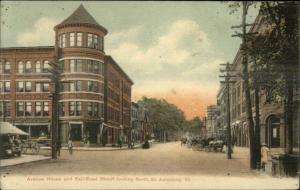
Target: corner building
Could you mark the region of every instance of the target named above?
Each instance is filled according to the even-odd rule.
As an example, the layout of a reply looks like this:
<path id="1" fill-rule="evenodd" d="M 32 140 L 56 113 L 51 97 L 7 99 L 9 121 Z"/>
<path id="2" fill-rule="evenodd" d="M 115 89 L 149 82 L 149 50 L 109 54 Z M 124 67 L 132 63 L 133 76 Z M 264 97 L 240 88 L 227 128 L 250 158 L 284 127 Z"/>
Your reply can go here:
<path id="1" fill-rule="evenodd" d="M 32 85 L 36 85 L 37 81 L 45 80 L 49 85 L 49 90 L 41 95 L 33 89 L 33 93 L 29 93 L 24 90 L 24 93 L 20 93 L 21 96 L 7 96 L 4 88 L 2 88 L 4 93 L 4 100 L 2 104 L 11 102 L 9 106 L 3 106 L 2 107 L 3 112 L 10 112 L 10 116 L 12 120 L 2 116 L 2 119 L 13 123 L 29 132 L 32 137 L 34 135 L 29 131 L 37 123 L 41 123 L 48 128 L 43 134 L 41 125 L 37 126 L 36 136 L 46 135 L 50 136 L 51 132 L 52 102 L 48 95 L 54 92 L 54 86 L 51 82 L 51 74 L 46 70 L 50 67 L 48 63 L 56 63 L 60 71 L 59 82 L 59 99 L 58 103 L 59 117 L 59 137 L 62 142 L 66 143 L 69 137 L 73 140 L 75 145 L 108 143 L 113 144 L 117 143 L 117 136 L 122 134 L 126 137 L 126 118 L 130 115 L 130 111 L 126 114 L 127 105 L 124 100 L 130 102 L 132 81 L 115 61 L 110 62 L 104 51 L 104 37 L 108 33 L 106 29 L 98 23 L 87 11 L 81 4 L 71 15 L 59 24 L 54 27 L 55 33 L 55 46 L 45 47 L 7 48 L 1 48 L 1 76 L 1 84 L 5 87 L 7 81 L 11 82 L 10 87 L 11 91 L 17 94 L 16 82 L 19 80 L 23 81 L 26 90 L 26 81 L 32 81 Z M 116 78 L 114 80 L 124 81 L 119 84 L 125 84 L 115 89 L 116 93 L 120 95 L 120 100 L 117 111 L 119 117 L 113 124 L 104 119 L 110 110 L 105 101 L 110 101 L 116 95 L 105 92 L 109 82 L 108 78 Z M 43 115 L 39 118 L 36 111 L 39 99 L 41 99 L 43 110 L 46 101 L 48 114 Z M 20 67 L 20 62 L 23 62 L 23 67 L 26 71 L 28 61 L 30 61 L 30 71 L 24 75 L 16 74 L 16 69 Z M 33 120 L 26 114 L 27 102 L 32 102 L 31 107 Z M 22 102 L 24 113 L 21 119 L 17 113 L 19 108 L 17 104 L 21 101 Z M 12 76 L 6 74 L 5 70 L 8 61 L 11 65 L 11 69 Z M 38 62 L 39 62 L 46 73 L 37 74 Z M 106 69 L 110 69 L 111 65 L 117 68 L 113 76 Z M 123 95 L 125 88 L 127 93 Z M 17 56 L 21 57 L 18 59 L 14 58 Z M 43 52 L 38 54 L 33 52 Z M 116 136 L 113 138 L 109 136 Z"/>

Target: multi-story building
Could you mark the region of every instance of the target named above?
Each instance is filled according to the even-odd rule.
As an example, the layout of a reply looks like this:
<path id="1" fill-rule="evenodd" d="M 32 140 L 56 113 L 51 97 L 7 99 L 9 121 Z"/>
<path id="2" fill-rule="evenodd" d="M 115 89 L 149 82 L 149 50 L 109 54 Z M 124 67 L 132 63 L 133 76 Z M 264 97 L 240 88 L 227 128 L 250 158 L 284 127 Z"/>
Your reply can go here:
<path id="1" fill-rule="evenodd" d="M 271 148 L 276 148 L 276 152 L 284 152 L 284 148 L 286 147 L 286 130 L 284 107 L 284 100 L 280 97 L 277 102 L 268 103 L 266 100 L 267 96 L 267 92 L 264 90 L 259 90 L 259 104 L 260 136 L 260 141 L 267 144 Z M 233 61 L 231 70 L 233 70 L 231 75 L 238 76 L 233 79 L 236 83 L 231 83 L 230 88 L 230 104 L 232 135 L 235 140 L 236 146 L 249 146 L 249 142 L 247 121 L 245 99 L 244 93 L 245 87 L 242 77 L 242 59 L 243 59 L 241 50 L 239 50 L 236 55 Z M 297 103 L 297 98 L 295 98 L 294 105 L 294 125 L 293 129 L 294 133 L 294 147 L 297 147 L 298 142 L 297 142 L 299 126 L 297 126 L 297 120 L 299 117 L 299 112 L 297 108 L 299 105 L 299 100 Z M 262 33 L 269 29 L 268 28 L 265 23 L 262 16 L 261 18 L 260 14 L 256 19 L 255 23 L 249 32 L 257 32 Z M 251 105 L 253 115 L 254 125 L 256 116 L 255 111 L 255 93 L 253 89 L 250 89 Z M 253 62 L 249 62 L 249 69 L 251 70 Z"/>
<path id="2" fill-rule="evenodd" d="M 96 21 L 81 4 L 69 17 L 54 27 L 55 33 L 54 46 L 32 47 L 1 48 L 0 57 L 0 66 L 1 80 L 0 84 L 1 96 L 1 105 L 0 120 L 8 121 L 14 124 L 18 127 L 28 132 L 33 137 L 37 137 L 43 135 L 50 135 L 53 103 L 50 94 L 54 92 L 55 88 L 51 82 L 52 74 L 49 70 L 51 70 L 53 65 L 57 65 L 60 71 L 59 80 L 58 104 L 59 116 L 59 136 L 62 142 L 66 142 L 69 137 L 77 144 L 88 143 L 99 143 L 104 141 L 111 144 L 115 144 L 118 135 L 120 135 L 122 131 L 126 132 L 130 125 L 130 115 L 131 87 L 133 83 L 117 63 L 109 56 L 105 55 L 104 48 L 104 38 L 108 31 Z"/>
<path id="3" fill-rule="evenodd" d="M 136 141 L 139 140 L 139 134 L 138 136 L 139 128 L 139 119 L 138 115 L 139 116 L 138 112 L 139 108 L 138 104 L 134 102 L 132 102 L 131 105 L 131 136 L 132 140 Z"/>
<path id="4" fill-rule="evenodd" d="M 132 102 L 131 109 L 131 127 L 133 136 L 135 141 L 145 141 L 146 139 L 153 138 L 153 131 L 151 127 L 150 126 L 148 112 L 146 108 L 136 103 Z"/>
<path id="5" fill-rule="evenodd" d="M 207 115 L 206 126 L 208 137 L 217 137 L 217 123 L 218 111 L 218 107 L 215 105 L 209 105 L 207 108 Z"/>
<path id="6" fill-rule="evenodd" d="M 221 84 L 221 85 L 217 94 L 217 105 L 218 109 L 217 124 L 217 136 L 218 138 L 222 138 L 226 136 L 226 131 L 227 122 L 226 124 L 227 118 L 227 109 L 226 105 L 227 99 L 227 92 L 226 88 L 224 84 Z"/>
<path id="7" fill-rule="evenodd" d="M 116 142 L 120 135 L 121 135 L 125 143 L 128 141 L 128 137 L 130 134 L 130 126 L 131 120 L 130 116 L 131 108 L 131 87 L 133 83 L 131 80 L 116 62 L 110 56 L 106 56 L 105 59 L 106 64 L 105 65 L 106 69 L 105 70 L 105 92 L 106 96 L 105 103 L 105 110 L 107 110 L 105 115 L 104 122 L 107 124 L 104 126 L 108 127 L 107 134 L 107 143 L 110 144 Z"/>

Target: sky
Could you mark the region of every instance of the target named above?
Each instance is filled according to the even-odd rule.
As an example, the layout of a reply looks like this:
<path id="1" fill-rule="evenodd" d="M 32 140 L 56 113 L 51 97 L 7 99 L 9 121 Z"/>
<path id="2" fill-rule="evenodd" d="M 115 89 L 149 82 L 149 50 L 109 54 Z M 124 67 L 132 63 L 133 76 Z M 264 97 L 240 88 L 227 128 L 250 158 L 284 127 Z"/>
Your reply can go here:
<path id="1" fill-rule="evenodd" d="M 127 2 L 108 1 L 104 2 L 89 1 L 1 1 L 1 47 L 44 46 L 54 46 L 54 32 L 53 27 L 61 22 L 70 15 L 82 3 L 99 24 L 105 27 L 108 31 L 105 41 L 105 53 L 112 56 L 125 71 L 134 82 L 132 90 L 132 100 L 136 101 L 144 96 L 158 98 L 163 98 L 176 105 L 183 110 L 187 119 L 197 116 L 204 117 L 206 113 L 206 107 L 211 104 L 216 104 L 216 97 L 220 84 L 219 71 L 221 63 L 232 62 L 241 43 L 241 39 L 230 36 L 239 29 L 232 30 L 231 26 L 241 24 L 241 11 L 230 15 L 229 3 L 219 2 L 200 2 L 193 1 L 159 2 L 155 1 Z M 251 7 L 247 17 L 249 23 L 253 23 L 258 11 L 255 7 Z"/>

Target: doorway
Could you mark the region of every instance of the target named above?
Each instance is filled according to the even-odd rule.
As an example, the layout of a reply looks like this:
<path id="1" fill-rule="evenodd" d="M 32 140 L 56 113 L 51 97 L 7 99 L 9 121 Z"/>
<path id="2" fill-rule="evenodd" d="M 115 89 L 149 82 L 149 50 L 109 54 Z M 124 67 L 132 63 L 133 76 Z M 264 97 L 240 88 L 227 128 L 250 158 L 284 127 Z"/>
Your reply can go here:
<path id="1" fill-rule="evenodd" d="M 276 148 L 280 147 L 280 118 L 274 115 L 270 115 L 272 116 L 268 117 L 266 125 L 266 136 L 265 134 L 266 144 L 271 148 Z"/>

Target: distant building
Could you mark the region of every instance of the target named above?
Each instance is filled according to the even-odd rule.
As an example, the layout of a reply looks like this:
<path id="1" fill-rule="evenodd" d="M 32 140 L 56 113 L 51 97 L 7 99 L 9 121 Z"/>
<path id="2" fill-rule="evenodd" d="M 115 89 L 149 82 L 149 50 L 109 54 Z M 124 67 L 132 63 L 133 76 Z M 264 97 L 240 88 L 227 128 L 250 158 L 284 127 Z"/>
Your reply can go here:
<path id="1" fill-rule="evenodd" d="M 139 142 L 146 140 L 147 138 L 151 138 L 153 132 L 150 125 L 149 120 L 148 112 L 146 108 L 136 103 L 132 102 L 131 107 L 131 128 L 134 140 L 137 141 L 141 141 Z"/>
<path id="2" fill-rule="evenodd" d="M 221 85 L 218 92 L 217 97 L 218 117 L 217 115 L 217 127 L 216 132 L 218 137 L 223 138 L 221 137 L 226 137 L 227 127 L 227 107 L 226 108 L 227 97 L 225 85 L 221 84 Z"/>
<path id="3" fill-rule="evenodd" d="M 209 105 L 207 108 L 207 116 L 206 125 L 207 133 L 208 137 L 217 137 L 217 123 L 218 111 L 218 107 L 215 105 Z"/>
<path id="4" fill-rule="evenodd" d="M 51 81 L 52 75 L 49 71 L 53 64 L 58 66 L 61 72 L 59 82 L 59 101 L 58 105 L 59 111 L 59 138 L 64 144 L 68 138 L 73 139 L 75 145 L 82 145 L 85 143 L 97 144 L 102 143 L 115 144 L 119 135 L 125 136 L 125 142 L 130 124 L 131 88 L 133 82 L 115 61 L 109 56 L 105 55 L 104 48 L 104 37 L 109 32 L 102 26 L 89 14 L 85 8 L 81 5 L 67 18 L 59 24 L 54 27 L 55 33 L 54 46 L 28 47 L 0 48 L 0 100 L 0 121 L 7 121 L 28 132 L 31 137 L 47 136 L 50 137 L 52 126 L 51 126 L 53 102 L 50 96 L 54 91 L 54 86 Z"/>

